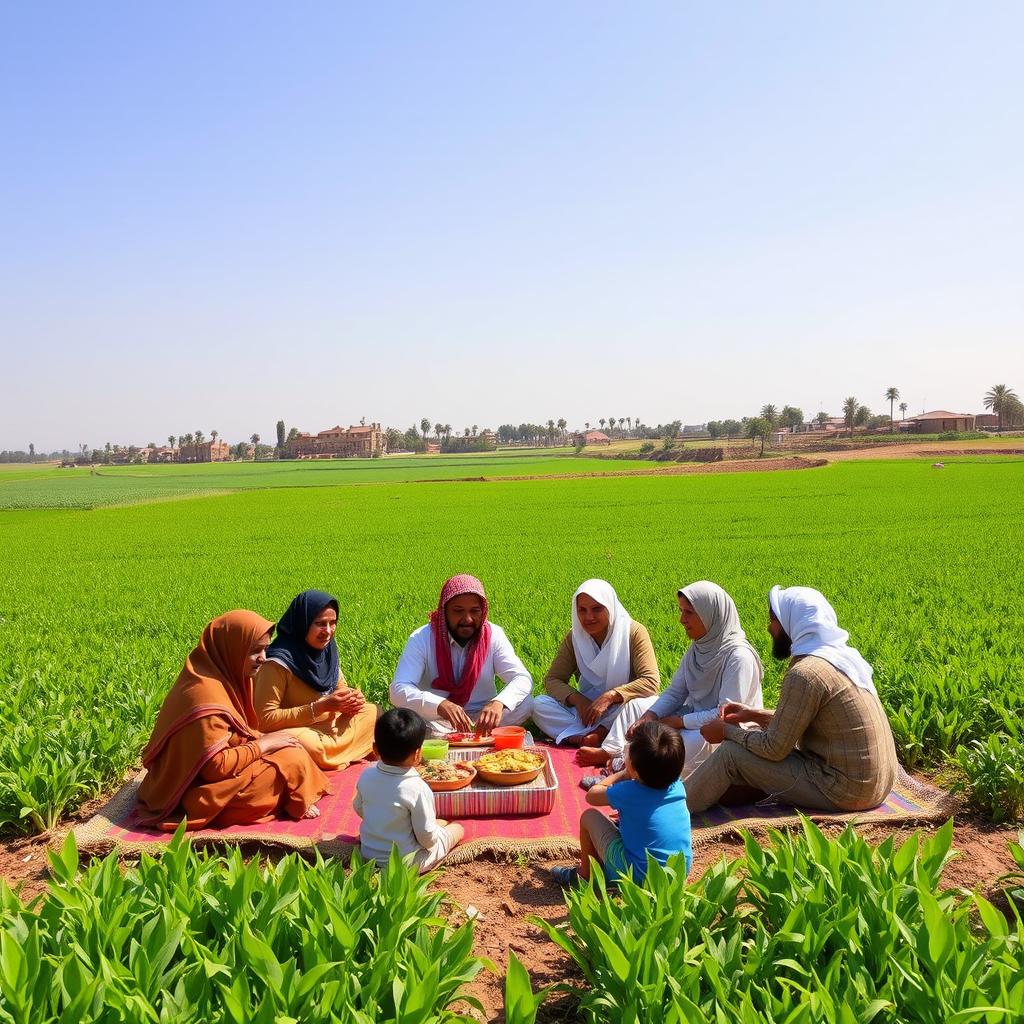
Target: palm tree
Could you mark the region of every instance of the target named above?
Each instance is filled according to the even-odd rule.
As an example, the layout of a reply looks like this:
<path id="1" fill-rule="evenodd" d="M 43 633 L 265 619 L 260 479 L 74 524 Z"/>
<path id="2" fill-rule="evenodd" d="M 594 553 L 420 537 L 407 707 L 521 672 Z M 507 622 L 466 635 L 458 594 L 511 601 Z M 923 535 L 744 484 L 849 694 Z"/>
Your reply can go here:
<path id="1" fill-rule="evenodd" d="M 893 409 L 895 401 L 899 399 L 900 395 L 898 388 L 894 387 L 889 387 L 885 393 L 885 399 L 890 402 L 891 433 L 895 433 Z"/>
<path id="2" fill-rule="evenodd" d="M 585 428 L 588 432 L 590 429 L 590 422 L 586 420 L 585 424 Z"/>
<path id="3" fill-rule="evenodd" d="M 844 401 L 843 408 L 844 423 L 850 430 L 850 437 L 852 438 L 858 407 L 858 403 L 856 397 L 850 396 Z"/>
<path id="4" fill-rule="evenodd" d="M 439 422 L 434 424 L 434 429 L 437 440 L 440 441 L 440 436 L 444 428 L 443 424 Z"/>
<path id="5" fill-rule="evenodd" d="M 478 425 L 473 423 L 472 428 L 472 434 L 474 437 L 477 436 L 478 430 Z"/>
<path id="6" fill-rule="evenodd" d="M 613 435 L 615 427 L 616 420 L 614 416 L 608 418 L 609 431 L 609 435 Z"/>
<path id="7" fill-rule="evenodd" d="M 901 419 L 905 419 L 907 408 L 908 410 L 908 405 L 905 401 L 900 403 L 899 407 L 901 411 Z"/>
<path id="8" fill-rule="evenodd" d="M 177 439 L 175 435 L 169 435 L 167 439 L 168 439 L 169 447 L 173 449 L 175 447 L 175 443 Z"/>
<path id="9" fill-rule="evenodd" d="M 197 447 L 203 444 L 205 440 L 205 436 L 202 431 L 195 431 L 195 443 Z"/>
<path id="10" fill-rule="evenodd" d="M 451 434 L 452 432 L 452 428 L 451 424 L 445 424 L 443 429 L 446 437 L 446 440 L 450 439 Z"/>
<path id="11" fill-rule="evenodd" d="M 1002 384 L 993 386 L 984 398 L 984 406 L 997 414 L 998 418 L 998 431 L 1002 432 L 1003 414 L 1008 411 L 1013 402 L 1020 402 L 1019 398 L 1012 388 Z"/>
<path id="12" fill-rule="evenodd" d="M 260 436 L 258 433 L 254 433 L 250 436 L 250 440 L 254 447 L 259 445 L 260 441 Z"/>
<path id="13" fill-rule="evenodd" d="M 606 421 L 603 417 L 598 420 L 602 430 L 603 431 Z"/>
<path id="14" fill-rule="evenodd" d="M 759 417 L 767 422 L 770 427 L 774 427 L 778 422 L 779 416 L 777 409 L 773 404 L 766 404 L 761 409 Z"/>
<path id="15" fill-rule="evenodd" d="M 557 425 L 564 444 L 566 433 L 567 422 L 565 418 L 558 418 Z"/>
<path id="16" fill-rule="evenodd" d="M 420 420 L 420 427 L 423 437 L 426 438 L 430 431 L 430 420 L 425 417 Z"/>

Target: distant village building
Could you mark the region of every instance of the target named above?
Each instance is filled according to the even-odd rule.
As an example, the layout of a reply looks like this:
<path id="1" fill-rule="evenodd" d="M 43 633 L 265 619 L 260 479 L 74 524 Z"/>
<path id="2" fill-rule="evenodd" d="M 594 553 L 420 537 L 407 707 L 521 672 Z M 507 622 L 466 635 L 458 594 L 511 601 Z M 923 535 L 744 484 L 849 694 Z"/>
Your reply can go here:
<path id="1" fill-rule="evenodd" d="M 385 437 L 379 423 L 342 428 L 338 425 L 313 435 L 300 432 L 285 443 L 285 450 L 288 458 L 305 459 L 352 457 L 370 457 L 385 450 Z"/>
<path id="2" fill-rule="evenodd" d="M 604 432 L 597 430 L 590 430 L 583 432 L 578 432 L 572 435 L 570 439 L 572 444 L 577 445 L 582 442 L 586 445 L 610 445 L 610 438 Z"/>
<path id="3" fill-rule="evenodd" d="M 973 414 L 958 413 L 940 410 L 923 413 L 910 419 L 913 432 L 930 434 L 951 431 L 974 431 L 976 426 L 976 418 Z"/>
<path id="4" fill-rule="evenodd" d="M 147 462 L 152 463 L 172 463 L 177 461 L 178 453 L 178 449 L 167 446 L 159 446 L 149 450 Z"/>
<path id="5" fill-rule="evenodd" d="M 182 444 L 178 450 L 178 462 L 203 463 L 229 461 L 231 457 L 231 446 L 222 440 L 212 440 L 198 444 Z"/>
<path id="6" fill-rule="evenodd" d="M 998 429 L 999 423 L 999 418 L 997 414 L 993 413 L 983 413 L 975 416 L 975 428 L 981 430 Z"/>

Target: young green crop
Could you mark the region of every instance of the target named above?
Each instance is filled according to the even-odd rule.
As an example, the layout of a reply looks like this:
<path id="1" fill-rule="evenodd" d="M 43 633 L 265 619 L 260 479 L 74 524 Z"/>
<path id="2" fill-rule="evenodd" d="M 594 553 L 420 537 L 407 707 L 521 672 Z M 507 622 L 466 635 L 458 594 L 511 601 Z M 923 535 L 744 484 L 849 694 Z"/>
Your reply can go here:
<path id="1" fill-rule="evenodd" d="M 722 860 L 690 885 L 681 858 L 662 868 L 651 859 L 645 883 L 622 880 L 617 898 L 610 897 L 599 869 L 590 884 L 568 894 L 568 925 L 535 922 L 577 963 L 588 984 L 579 1007 L 583 1021 L 634 1024 L 655 1020 L 676 1024 L 694 1020 L 766 1022 L 770 1024 L 857 1024 L 864 1021 L 939 1024 L 955 1021 L 1010 1021 L 1024 1004 L 1024 924 L 1018 916 L 1011 925 L 986 899 L 939 892 L 940 873 L 951 852 L 952 822 L 926 840 L 916 834 L 897 848 L 891 838 L 875 849 L 850 829 L 833 842 L 805 819 L 801 835 L 772 834 L 766 849 L 747 836 L 744 857 L 732 863 Z"/>
<path id="2" fill-rule="evenodd" d="M 78 872 L 78 855 L 70 836 L 61 854 L 50 855 L 55 880 L 38 900 L 27 907 L 0 881 L 0 1020 L 39 1023 L 73 1021 L 79 1024 L 124 1021 L 182 1024 L 280 1024 L 285 1021 L 330 1022 L 349 1024 L 434 1024 L 474 1020 L 450 1009 L 457 999 L 479 1008 L 477 1001 L 463 991 L 484 963 L 472 954 L 472 922 L 452 931 L 438 915 L 443 898 L 395 855 L 383 872 L 354 856 L 351 873 L 340 863 L 317 858 L 312 864 L 293 854 L 273 864 L 245 862 L 237 850 L 224 857 L 200 853 L 179 833 L 158 861 L 143 855 L 137 867 L 122 869 L 115 854 Z"/>

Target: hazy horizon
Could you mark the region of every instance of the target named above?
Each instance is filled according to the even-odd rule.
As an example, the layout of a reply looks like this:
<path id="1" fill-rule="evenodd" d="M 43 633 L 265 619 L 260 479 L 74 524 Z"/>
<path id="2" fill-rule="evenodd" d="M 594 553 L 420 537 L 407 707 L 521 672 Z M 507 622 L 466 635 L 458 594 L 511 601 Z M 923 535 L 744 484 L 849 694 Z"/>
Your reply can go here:
<path id="1" fill-rule="evenodd" d="M 572 428 L 610 416 L 690 423 L 753 414 L 766 402 L 839 415 L 847 394 L 883 414 L 885 388 L 896 385 L 910 409 L 982 413 L 984 392 L 1002 382 L 1024 394 L 1024 139 L 1022 132 L 1024 6 L 1008 3 L 753 6 L 523 2 L 514 6 L 309 3 L 296 11 L 231 3 L 164 8 L 54 3 L 1 9 L 0 116 L 4 140 L 0 322 L 5 340 L 0 449 L 50 451 L 146 442 L 201 429 L 235 443 L 255 432 L 272 444 L 276 420 L 311 432 L 364 419 L 403 429 L 425 416 L 458 429 L 565 418 Z"/>

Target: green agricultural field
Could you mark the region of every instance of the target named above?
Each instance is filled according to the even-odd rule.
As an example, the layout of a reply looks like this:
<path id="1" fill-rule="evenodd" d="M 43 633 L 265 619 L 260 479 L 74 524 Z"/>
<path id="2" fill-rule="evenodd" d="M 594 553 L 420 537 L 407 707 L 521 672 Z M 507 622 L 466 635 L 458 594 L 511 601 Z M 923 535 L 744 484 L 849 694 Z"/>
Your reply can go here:
<path id="1" fill-rule="evenodd" d="M 653 468 L 649 462 L 638 460 L 606 462 L 572 456 L 531 452 L 510 454 L 487 453 L 452 456 L 424 456 L 303 462 L 233 463 L 123 466 L 65 469 L 18 466 L 0 474 L 0 510 L 52 508 L 92 509 L 244 490 L 466 479 L 496 479 L 525 476 L 595 474 Z"/>
<path id="2" fill-rule="evenodd" d="M 676 620 L 675 591 L 692 579 L 714 578 L 735 596 L 744 624 L 768 663 L 767 694 L 773 696 L 781 673 L 770 661 L 764 628 L 766 591 L 773 583 L 814 585 L 830 596 L 856 644 L 872 662 L 904 757 L 909 764 L 932 763 L 968 740 L 1015 731 L 1024 693 L 1024 604 L 1020 597 L 1024 524 L 1020 509 L 1024 464 L 1008 461 L 952 461 L 940 472 L 926 462 L 852 463 L 794 472 L 700 476 L 270 488 L 82 513 L 50 509 L 0 512 L 0 675 L 7 694 L 0 711 L 0 828 L 36 830 L 117 780 L 135 763 L 160 701 L 207 620 L 227 609 L 247 606 L 275 619 L 298 590 L 316 586 L 337 593 L 343 609 L 338 637 L 345 674 L 380 702 L 404 640 L 435 605 L 440 582 L 453 571 L 473 571 L 488 585 L 493 611 L 538 681 L 569 623 L 569 597 L 583 578 L 608 577 L 633 616 L 649 625 L 666 681 L 683 651 L 684 636 Z"/>
<path id="3" fill-rule="evenodd" d="M 746 628 L 768 664 L 767 698 L 776 692 L 781 668 L 767 659 L 766 592 L 772 583 L 816 585 L 832 598 L 855 643 L 873 663 L 905 762 L 935 765 L 955 750 L 969 776 L 1004 812 L 1024 771 L 1019 716 L 1024 703 L 1022 462 L 961 459 L 935 470 L 925 461 L 847 463 L 797 472 L 345 485 L 348 479 L 306 468 L 301 487 L 267 476 L 262 487 L 224 486 L 224 467 L 193 467 L 179 502 L 166 475 L 100 475 L 142 495 L 132 507 L 58 508 L 65 477 L 29 476 L 39 508 L 0 511 L 0 682 L 0 832 L 39 831 L 133 769 L 161 699 L 207 620 L 230 607 L 251 607 L 274 619 L 298 590 L 314 585 L 335 592 L 343 605 L 338 640 L 346 675 L 381 702 L 405 636 L 425 620 L 446 574 L 471 570 L 487 582 L 494 612 L 538 680 L 569 623 L 569 596 L 585 576 L 607 576 L 632 614 L 649 626 L 666 680 L 685 647 L 674 598 L 679 585 L 707 576 L 733 592 Z M 115 854 L 81 869 L 72 840 L 51 857 L 53 879 L 38 899 L 27 904 L 0 882 L 0 1019 L 22 1021 L 320 1021 L 466 1021 L 467 984 L 487 963 L 472 953 L 474 922 L 447 923 L 441 896 L 395 859 L 386 872 L 291 856 L 274 863 L 199 852 L 177 839 L 162 858 L 124 866 Z M 690 880 L 672 863 L 610 897 L 601 878 L 567 896 L 567 916 L 540 926 L 575 962 L 585 982 L 565 1020 L 761 1020 L 804 1024 L 1011 1019 L 1024 998 L 1024 926 L 980 897 L 939 889 L 953 830 L 949 823 L 929 838 L 873 848 L 853 831 L 829 840 L 813 826 L 759 844 L 748 838 L 744 855 Z M 525 970 L 511 953 L 505 981 L 507 1024 L 535 1024 L 537 999 Z M 195 485 L 209 481 L 225 494 L 198 497 Z"/>

